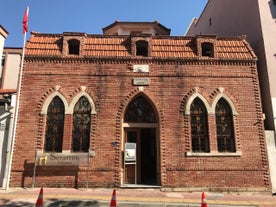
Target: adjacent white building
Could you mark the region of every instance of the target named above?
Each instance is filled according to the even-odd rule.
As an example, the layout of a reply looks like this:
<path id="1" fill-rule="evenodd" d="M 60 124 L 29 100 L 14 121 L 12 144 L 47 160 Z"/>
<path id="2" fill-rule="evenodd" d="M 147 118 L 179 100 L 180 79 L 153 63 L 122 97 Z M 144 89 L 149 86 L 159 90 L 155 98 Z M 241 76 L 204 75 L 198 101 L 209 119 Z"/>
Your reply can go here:
<path id="1" fill-rule="evenodd" d="M 0 73 L 0 158 L 1 156 L 0 165 L 0 188 L 6 189 L 8 186 L 8 180 L 10 167 L 11 163 L 12 149 L 12 144 L 14 124 L 14 116 L 16 104 L 16 100 L 17 88 L 19 73 L 21 59 L 22 53 L 22 48 L 5 48 L 4 45 L 5 40 L 8 36 L 8 32 L 0 25 L 0 52 L 1 58 Z"/>
<path id="2" fill-rule="evenodd" d="M 270 170 L 272 185 L 272 189 L 275 194 L 276 190 L 276 158 L 275 137 L 276 115 L 276 46 L 276 0 L 209 0 L 202 13 L 198 19 L 195 18 L 192 22 L 186 33 L 187 36 L 193 36 L 199 34 L 216 34 L 222 36 L 233 36 L 246 35 L 249 43 L 250 43 L 258 57 L 258 66 L 260 83 L 265 126 L 266 130 L 266 136 L 270 166 Z"/>

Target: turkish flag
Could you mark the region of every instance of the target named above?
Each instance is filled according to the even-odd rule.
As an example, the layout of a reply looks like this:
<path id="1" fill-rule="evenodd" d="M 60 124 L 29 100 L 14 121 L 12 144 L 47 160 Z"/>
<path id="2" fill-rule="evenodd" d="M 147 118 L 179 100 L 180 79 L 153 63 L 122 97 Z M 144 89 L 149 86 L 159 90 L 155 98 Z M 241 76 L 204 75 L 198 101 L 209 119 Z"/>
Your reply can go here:
<path id="1" fill-rule="evenodd" d="M 27 31 L 28 33 L 28 19 L 29 7 L 27 7 L 24 14 L 23 20 L 22 24 L 23 22 L 23 33 L 24 35 Z"/>

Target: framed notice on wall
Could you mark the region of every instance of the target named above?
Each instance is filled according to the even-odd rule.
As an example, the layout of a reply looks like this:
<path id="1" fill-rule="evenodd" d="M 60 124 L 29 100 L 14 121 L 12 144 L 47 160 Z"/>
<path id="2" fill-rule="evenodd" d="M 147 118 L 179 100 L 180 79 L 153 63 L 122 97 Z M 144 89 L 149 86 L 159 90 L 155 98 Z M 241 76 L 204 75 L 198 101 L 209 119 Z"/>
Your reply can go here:
<path id="1" fill-rule="evenodd" d="M 132 162 L 136 161 L 136 143 L 125 143 L 125 161 L 128 162 Z"/>

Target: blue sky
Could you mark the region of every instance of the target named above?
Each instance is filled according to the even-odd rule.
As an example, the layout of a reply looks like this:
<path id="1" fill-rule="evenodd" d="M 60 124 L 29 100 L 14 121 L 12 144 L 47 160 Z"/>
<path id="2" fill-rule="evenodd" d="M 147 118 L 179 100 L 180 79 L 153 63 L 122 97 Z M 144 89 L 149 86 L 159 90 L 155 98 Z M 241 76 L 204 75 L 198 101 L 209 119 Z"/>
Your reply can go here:
<path id="1" fill-rule="evenodd" d="M 171 36 L 183 36 L 193 17 L 199 17 L 205 6 L 208 0 L 121 0 L 36 0 L 1 0 L 0 13 L 0 23 L 9 33 L 5 43 L 5 47 L 22 47 L 23 43 L 22 25 L 22 21 L 25 9 L 29 5 L 29 32 L 26 39 L 30 37 L 30 31 L 34 31 L 44 33 L 82 32 L 89 34 L 102 34 L 102 28 L 107 26 L 116 20 L 125 21 L 141 21 L 141 22 L 158 20 L 161 24 L 171 29 Z"/>

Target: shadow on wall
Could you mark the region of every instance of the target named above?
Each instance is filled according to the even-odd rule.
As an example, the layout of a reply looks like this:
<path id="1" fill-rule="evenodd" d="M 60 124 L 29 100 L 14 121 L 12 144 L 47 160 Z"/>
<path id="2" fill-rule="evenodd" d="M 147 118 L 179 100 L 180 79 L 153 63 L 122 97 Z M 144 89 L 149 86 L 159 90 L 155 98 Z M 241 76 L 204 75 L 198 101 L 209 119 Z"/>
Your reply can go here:
<path id="1" fill-rule="evenodd" d="M 30 187 L 28 188 L 32 187 L 32 181 L 34 181 L 34 185 L 38 187 L 44 186 L 51 187 L 58 187 L 56 188 L 62 187 L 79 188 L 77 187 L 85 186 L 85 181 L 81 182 L 80 183 L 78 174 L 81 173 L 81 172 L 78 166 L 69 166 L 71 167 L 65 166 L 37 166 L 36 168 L 35 177 L 33 177 L 34 173 L 34 163 L 28 163 L 25 159 L 24 165 L 24 169 L 21 182 L 21 187 Z M 48 181 L 45 181 L 45 177 L 49 177 Z M 53 178 L 52 180 L 50 179 Z"/>
<path id="2" fill-rule="evenodd" d="M 269 3 L 269 5 L 271 13 L 273 19 L 276 19 L 276 0 L 271 0 L 267 3 Z"/>

